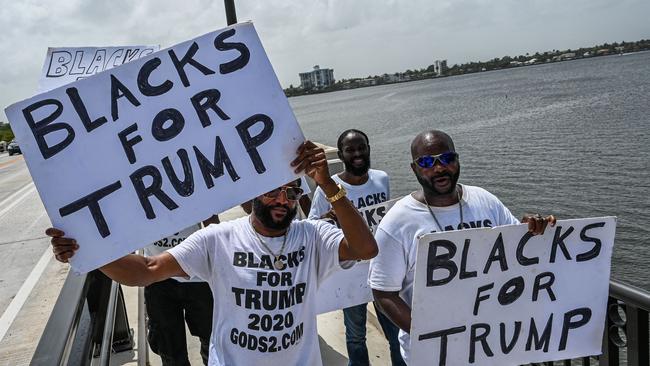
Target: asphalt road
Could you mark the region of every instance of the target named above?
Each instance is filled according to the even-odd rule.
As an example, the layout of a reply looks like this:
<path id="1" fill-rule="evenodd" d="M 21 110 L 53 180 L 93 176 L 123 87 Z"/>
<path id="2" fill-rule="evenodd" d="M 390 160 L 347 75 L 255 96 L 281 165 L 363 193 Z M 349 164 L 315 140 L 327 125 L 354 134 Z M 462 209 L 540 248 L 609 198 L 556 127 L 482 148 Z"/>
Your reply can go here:
<path id="1" fill-rule="evenodd" d="M 22 155 L 9 156 L 4 152 L 0 157 L 0 269 L 0 313 L 3 313 L 49 245 L 44 234 L 44 229 L 50 225 L 49 220 L 27 169 Z"/>
<path id="2" fill-rule="evenodd" d="M 60 264 L 52 259 L 49 243 L 44 234 L 45 229 L 50 226 L 50 222 L 30 176 L 22 155 L 9 156 L 5 153 L 0 153 L 0 365 L 21 365 L 29 363 L 67 273 L 67 266 Z"/>

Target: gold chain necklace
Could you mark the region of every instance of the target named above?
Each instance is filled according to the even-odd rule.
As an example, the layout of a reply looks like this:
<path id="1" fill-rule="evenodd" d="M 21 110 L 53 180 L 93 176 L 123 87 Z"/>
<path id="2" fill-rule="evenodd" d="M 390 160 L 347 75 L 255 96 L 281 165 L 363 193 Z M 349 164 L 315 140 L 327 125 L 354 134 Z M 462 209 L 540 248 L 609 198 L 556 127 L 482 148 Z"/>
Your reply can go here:
<path id="1" fill-rule="evenodd" d="M 440 232 L 444 231 L 443 227 L 442 227 L 437 218 L 433 212 L 427 200 L 426 196 L 423 191 L 423 197 L 430 214 L 433 218 Z M 458 199 L 458 200 L 460 215 L 460 223 L 459 225 L 462 230 L 463 224 L 463 213 L 461 197 L 460 193 L 457 188 L 456 191 Z"/>
<path id="2" fill-rule="evenodd" d="M 274 266 L 277 270 L 281 270 L 285 268 L 285 263 L 280 257 L 284 250 L 287 238 L 289 231 L 290 225 L 285 232 L 281 248 L 277 255 L 272 251 L 262 239 L 255 229 L 252 219 L 252 215 L 248 218 L 255 235 L 262 245 L 274 258 Z"/>

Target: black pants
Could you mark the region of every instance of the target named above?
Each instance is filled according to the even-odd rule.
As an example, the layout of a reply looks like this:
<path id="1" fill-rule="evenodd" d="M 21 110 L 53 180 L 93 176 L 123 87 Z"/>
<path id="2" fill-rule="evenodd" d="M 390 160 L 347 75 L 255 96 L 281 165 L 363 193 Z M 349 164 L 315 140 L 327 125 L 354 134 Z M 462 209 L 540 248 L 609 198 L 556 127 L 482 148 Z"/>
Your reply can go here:
<path id="1" fill-rule="evenodd" d="M 185 326 L 186 322 L 191 334 L 200 338 L 201 347 L 201 356 L 204 364 L 208 365 L 209 346 L 212 324 L 213 297 L 208 284 L 204 282 L 179 282 L 172 279 L 168 279 L 145 287 L 144 291 L 148 320 L 148 340 L 152 351 L 160 356 L 163 366 L 185 366 L 190 365 L 187 350 Z"/>

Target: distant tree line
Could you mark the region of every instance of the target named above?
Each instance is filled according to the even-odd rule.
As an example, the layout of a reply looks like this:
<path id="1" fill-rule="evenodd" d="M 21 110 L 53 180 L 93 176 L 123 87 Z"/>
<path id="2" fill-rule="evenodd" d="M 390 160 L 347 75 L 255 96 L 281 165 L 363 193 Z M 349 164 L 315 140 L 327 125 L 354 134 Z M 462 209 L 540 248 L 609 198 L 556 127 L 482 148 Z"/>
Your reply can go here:
<path id="1" fill-rule="evenodd" d="M 434 65 L 419 69 L 409 69 L 395 74 L 371 75 L 364 78 L 340 79 L 330 86 L 317 89 L 306 90 L 292 85 L 284 91 L 288 97 L 308 94 L 312 94 L 377 85 L 426 79 L 437 77 L 460 75 L 470 73 L 504 69 L 543 63 L 556 62 L 583 58 L 644 51 L 650 50 L 650 40 L 643 40 L 634 42 L 606 43 L 590 47 L 584 47 L 576 49 L 554 50 L 516 56 L 505 56 L 487 61 L 476 61 L 460 64 L 455 64 L 448 68 L 440 75 L 434 72 Z"/>
<path id="2" fill-rule="evenodd" d="M 14 135 L 9 124 L 8 123 L 0 122 L 0 141 L 4 141 L 8 142 L 13 140 L 15 136 Z"/>

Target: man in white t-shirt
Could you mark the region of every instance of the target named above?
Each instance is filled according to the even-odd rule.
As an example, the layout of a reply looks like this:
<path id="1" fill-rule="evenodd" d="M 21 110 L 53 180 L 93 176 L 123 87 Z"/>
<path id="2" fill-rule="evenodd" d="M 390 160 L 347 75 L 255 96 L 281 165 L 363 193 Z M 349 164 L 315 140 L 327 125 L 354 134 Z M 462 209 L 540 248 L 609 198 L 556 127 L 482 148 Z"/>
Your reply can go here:
<path id="1" fill-rule="evenodd" d="M 354 129 L 350 129 L 342 132 L 337 141 L 338 156 L 343 163 L 345 168 L 343 172 L 332 176 L 333 180 L 344 187 L 347 192 L 347 197 L 357 209 L 385 202 L 390 199 L 389 178 L 385 171 L 370 169 L 370 147 L 368 137 L 364 132 Z M 370 365 L 366 339 L 367 304 L 363 303 L 343 309 L 344 322 L 346 329 L 346 346 L 348 354 L 349 366 L 366 366 Z M 378 320 L 389 343 L 392 363 L 393 366 L 400 366 L 404 365 L 400 352 L 398 337 L 398 328 L 380 311 L 376 311 Z M 318 187 L 314 192 L 311 209 L 308 216 L 309 219 L 319 219 L 324 218 L 337 219 L 323 191 Z"/>
<path id="2" fill-rule="evenodd" d="M 157 256 L 147 257 L 128 255 L 100 268 L 109 277 L 126 285 L 143 286 L 175 276 L 202 278 L 209 283 L 215 299 L 209 361 L 209 365 L 250 365 L 260 363 L 267 365 L 322 365 L 316 323 L 316 296 L 318 283 L 336 268 L 354 265 L 356 260 L 370 259 L 377 254 L 377 246 L 372 234 L 352 204 L 345 197 L 345 190 L 331 179 L 324 150 L 307 140 L 297 151 L 298 156 L 291 164 L 297 173 L 305 171 L 327 195 L 337 216 L 341 229 L 326 222 L 310 220 L 293 221 L 301 192 L 298 179 L 253 199 L 253 215 L 205 228 L 194 233 L 179 245 Z M 58 260 L 67 261 L 79 245 L 58 229 L 50 228 L 46 232 L 52 239 L 53 250 Z"/>
<path id="3" fill-rule="evenodd" d="M 375 234 L 380 253 L 371 262 L 369 280 L 376 302 L 401 330 L 399 336 L 404 359 L 408 364 L 410 340 L 409 334 L 411 323 L 411 307 L 417 244 L 420 237 L 427 233 L 471 228 L 492 227 L 520 223 L 498 198 L 482 188 L 457 183 L 460 173 L 460 163 L 452 139 L 442 131 L 433 130 L 420 133 L 411 143 L 412 169 L 422 189 L 406 196 L 397 202 L 381 221 Z M 555 225 L 554 216 L 543 217 L 538 215 L 525 215 L 521 221 L 528 224 L 530 233 L 542 234 L 548 224 Z"/>

